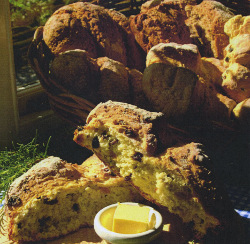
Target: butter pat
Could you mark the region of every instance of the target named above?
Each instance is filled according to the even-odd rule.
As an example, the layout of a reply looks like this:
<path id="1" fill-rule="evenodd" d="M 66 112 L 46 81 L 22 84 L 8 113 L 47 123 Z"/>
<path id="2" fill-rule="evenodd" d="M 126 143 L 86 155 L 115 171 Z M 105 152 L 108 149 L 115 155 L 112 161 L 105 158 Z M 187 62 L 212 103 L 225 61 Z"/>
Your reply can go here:
<path id="1" fill-rule="evenodd" d="M 115 211 L 113 219 L 113 226 L 112 230 L 115 232 L 125 234 L 134 234 L 144 232 L 148 230 L 153 228 L 155 225 L 156 218 L 149 207 L 145 206 L 135 205 L 122 204 L 118 204 L 118 205 Z"/>

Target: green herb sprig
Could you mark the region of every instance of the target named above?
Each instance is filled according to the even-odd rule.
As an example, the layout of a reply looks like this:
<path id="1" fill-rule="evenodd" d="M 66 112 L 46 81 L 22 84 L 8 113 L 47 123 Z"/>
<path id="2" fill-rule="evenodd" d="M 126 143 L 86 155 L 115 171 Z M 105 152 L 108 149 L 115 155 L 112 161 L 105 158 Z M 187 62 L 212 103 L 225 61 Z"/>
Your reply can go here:
<path id="1" fill-rule="evenodd" d="M 19 144 L 13 145 L 13 149 L 9 150 L 7 149 L 0 152 L 0 192 L 3 194 L 0 198 L 0 204 L 2 203 L 11 184 L 14 180 L 29 170 L 37 161 L 47 157 L 48 145 L 49 145 L 50 137 L 46 145 L 41 145 L 37 143 L 37 138 L 38 138 L 37 134 L 29 143 L 25 144 Z M 0 230 L 2 226 L 3 228 L 4 207 L 0 211 Z"/>

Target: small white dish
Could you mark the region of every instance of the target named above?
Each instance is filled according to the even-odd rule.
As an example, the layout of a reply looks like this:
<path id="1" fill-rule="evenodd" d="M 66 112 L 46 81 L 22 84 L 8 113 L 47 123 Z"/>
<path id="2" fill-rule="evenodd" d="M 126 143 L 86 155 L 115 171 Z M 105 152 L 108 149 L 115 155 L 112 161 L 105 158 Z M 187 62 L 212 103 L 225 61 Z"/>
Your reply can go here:
<path id="1" fill-rule="evenodd" d="M 99 237 L 108 242 L 114 244 L 143 244 L 148 243 L 154 240 L 158 237 L 162 230 L 163 226 L 162 217 L 160 213 L 154 209 L 149 206 L 146 207 L 148 207 L 152 210 L 155 215 L 156 219 L 155 227 L 153 229 L 147 230 L 147 231 L 135 234 L 122 234 L 114 232 L 109 230 L 103 226 L 100 220 L 101 216 L 105 211 L 109 210 L 118 206 L 118 203 L 116 203 L 108 206 L 99 211 L 95 217 L 94 222 L 94 227 L 95 231 Z M 124 202 L 122 204 L 136 205 L 140 205 L 142 204 L 130 202 Z"/>

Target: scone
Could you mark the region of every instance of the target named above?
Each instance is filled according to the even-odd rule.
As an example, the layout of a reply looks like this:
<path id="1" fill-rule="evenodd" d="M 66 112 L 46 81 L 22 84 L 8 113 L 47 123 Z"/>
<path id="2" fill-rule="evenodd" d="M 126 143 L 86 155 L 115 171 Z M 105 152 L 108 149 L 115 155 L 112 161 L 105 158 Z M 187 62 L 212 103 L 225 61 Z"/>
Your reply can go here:
<path id="1" fill-rule="evenodd" d="M 250 61 L 249 63 L 250 57 L 250 32 L 247 34 L 242 34 L 238 35 L 230 40 L 230 42 L 226 47 L 224 51 L 224 57 L 225 55 L 224 62 L 224 66 L 227 67 L 228 67 L 234 63 L 238 63 L 248 68 L 250 68 Z"/>
<path id="2" fill-rule="evenodd" d="M 225 91 L 227 95 L 239 103 L 246 99 L 250 97 L 250 69 L 238 63 L 232 63 L 225 71 L 222 75 L 223 82 L 222 83 L 222 87 Z M 250 63 L 250 58 L 249 61 Z"/>
<path id="3" fill-rule="evenodd" d="M 137 188 L 145 198 L 159 205 L 164 206 L 172 213 L 176 214 L 181 217 L 184 223 L 192 223 L 193 228 L 197 235 L 201 237 L 211 231 L 217 232 L 227 227 L 230 221 L 234 221 L 236 216 L 230 203 L 214 176 L 209 158 L 205 153 L 201 144 L 193 143 L 184 144 L 177 146 L 167 147 L 163 150 L 157 150 L 160 145 L 162 145 L 156 132 L 160 130 L 155 122 L 156 113 L 142 110 L 134 106 L 122 103 L 107 101 L 109 102 L 99 104 L 89 115 L 85 126 L 81 127 L 75 131 L 74 139 L 76 143 L 91 150 L 117 174 L 123 177 Z M 154 150 L 147 150 L 153 145 Z M 154 138 L 154 140 L 148 141 L 148 138 Z"/>
<path id="4" fill-rule="evenodd" d="M 51 239 L 65 235 L 82 227 L 88 227 L 93 225 L 94 217 L 97 212 L 102 208 L 112 203 L 127 201 L 139 201 L 143 199 L 123 178 L 113 175 L 109 169 L 95 156 L 92 156 L 81 165 L 68 163 L 57 157 L 49 157 L 41 161 L 34 166 L 27 172 L 13 182 L 7 194 L 5 211 L 6 209 L 8 235 L 10 240 L 21 242 L 24 241 L 36 241 L 46 239 Z"/>

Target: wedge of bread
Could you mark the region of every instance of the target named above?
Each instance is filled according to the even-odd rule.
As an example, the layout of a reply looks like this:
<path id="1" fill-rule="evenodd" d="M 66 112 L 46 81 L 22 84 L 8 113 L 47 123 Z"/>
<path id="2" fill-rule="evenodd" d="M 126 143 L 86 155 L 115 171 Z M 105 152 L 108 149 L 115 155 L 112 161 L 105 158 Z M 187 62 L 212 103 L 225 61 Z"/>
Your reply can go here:
<path id="1" fill-rule="evenodd" d="M 104 207 L 118 202 L 131 201 L 139 202 L 143 200 L 139 193 L 129 184 L 123 178 L 116 176 L 94 155 L 85 161 L 82 165 L 72 164 L 65 161 L 57 157 L 49 157 L 41 161 L 35 165 L 27 172 L 13 182 L 8 192 L 5 207 L 7 219 L 8 236 L 10 240 L 19 242 L 28 241 L 35 241 L 53 239 L 77 230 L 81 227 L 89 227 L 93 226 L 94 218 L 97 212 Z"/>
<path id="2" fill-rule="evenodd" d="M 224 193 L 213 172 L 210 159 L 205 153 L 202 145 L 194 142 L 186 144 L 170 147 L 166 147 L 163 151 L 163 135 L 167 136 L 167 127 L 160 128 L 156 123 L 159 118 L 160 114 L 143 110 L 131 105 L 123 103 L 108 101 L 109 102 L 99 104 L 88 116 L 86 125 L 78 128 L 75 132 L 74 139 L 79 145 L 90 149 L 117 174 L 123 177 L 138 189 L 145 198 L 159 205 L 164 206 L 172 213 L 176 214 L 181 217 L 184 223 L 192 223 L 197 236 L 201 237 L 207 234 L 210 230 L 215 231 L 227 228 L 232 219 L 235 219 L 235 213 L 227 197 Z M 153 145 L 154 150 L 147 150 Z"/>

